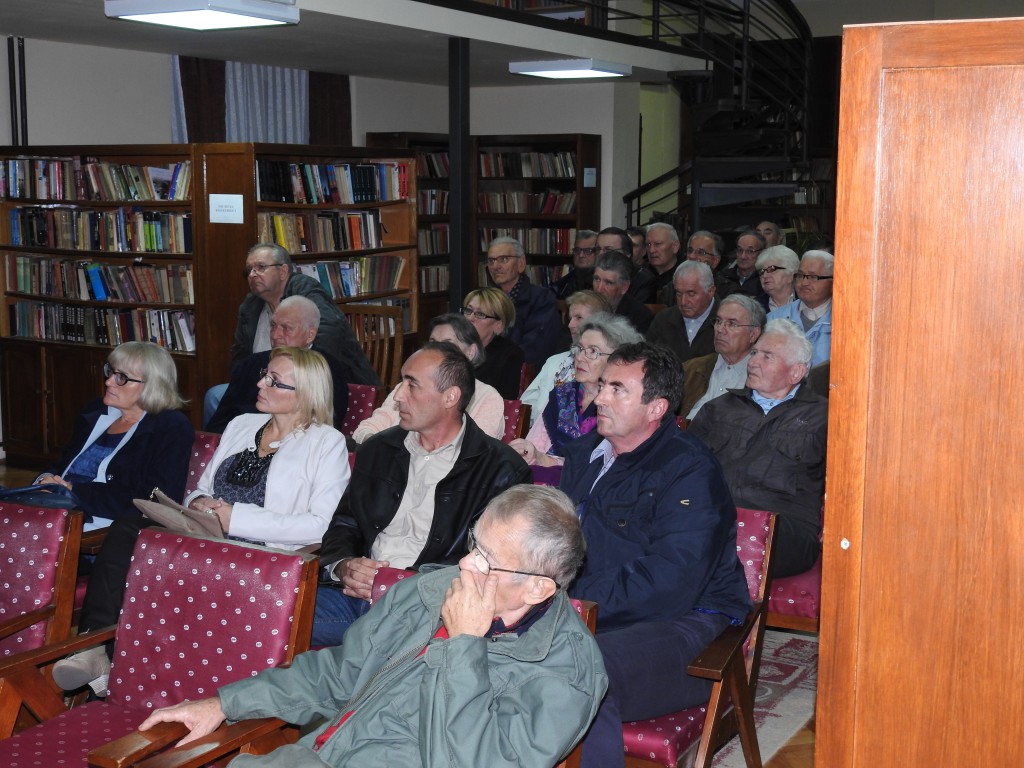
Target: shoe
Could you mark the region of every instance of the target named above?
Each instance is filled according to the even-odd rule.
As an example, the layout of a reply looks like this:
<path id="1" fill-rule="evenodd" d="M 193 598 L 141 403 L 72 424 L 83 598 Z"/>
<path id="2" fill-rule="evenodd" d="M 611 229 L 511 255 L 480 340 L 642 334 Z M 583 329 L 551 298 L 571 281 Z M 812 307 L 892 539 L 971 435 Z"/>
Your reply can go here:
<path id="1" fill-rule="evenodd" d="M 53 681 L 64 690 L 75 690 L 84 686 L 96 683 L 105 691 L 107 680 L 111 666 L 104 647 L 99 647 L 84 651 L 57 662 L 52 669 Z"/>

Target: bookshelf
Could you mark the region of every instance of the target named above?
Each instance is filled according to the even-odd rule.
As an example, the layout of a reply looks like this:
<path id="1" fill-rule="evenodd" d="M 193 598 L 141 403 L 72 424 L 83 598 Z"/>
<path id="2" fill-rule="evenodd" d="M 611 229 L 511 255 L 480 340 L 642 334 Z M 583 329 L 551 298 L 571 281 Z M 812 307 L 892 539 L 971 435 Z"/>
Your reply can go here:
<path id="1" fill-rule="evenodd" d="M 519 240 L 526 249 L 530 281 L 535 284 L 547 285 L 565 274 L 571 265 L 571 254 L 576 230 L 580 228 L 599 229 L 600 136 L 584 134 L 550 134 L 546 135 L 482 136 L 476 138 L 475 198 L 477 202 L 475 229 L 478 237 L 476 267 L 479 284 L 486 285 L 488 280 L 484 260 L 487 244 L 496 237 L 510 236 Z"/>
<path id="2" fill-rule="evenodd" d="M 3 310 L 0 314 L 0 343 L 6 364 L 1 379 L 5 449 L 10 463 L 35 466 L 56 455 L 70 438 L 74 418 L 82 405 L 102 392 L 102 367 L 112 345 L 135 338 L 158 341 L 173 353 L 191 421 L 200 427 L 202 395 L 209 386 L 226 380 L 237 309 L 249 289 L 242 273 L 247 248 L 261 239 L 282 243 L 291 253 L 297 269 L 319 280 L 340 305 L 349 302 L 388 304 L 405 308 L 407 332 L 416 332 L 416 191 L 413 154 L 355 148 L 257 144 L 195 144 L 189 145 L 18 147 L 0 148 L 0 250 Z"/>

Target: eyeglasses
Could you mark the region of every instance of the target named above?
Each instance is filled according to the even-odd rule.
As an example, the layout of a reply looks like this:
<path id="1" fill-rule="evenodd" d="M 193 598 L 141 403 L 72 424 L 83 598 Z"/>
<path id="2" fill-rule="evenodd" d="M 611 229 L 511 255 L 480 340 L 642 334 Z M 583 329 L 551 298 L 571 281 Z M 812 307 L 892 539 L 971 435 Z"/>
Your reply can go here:
<path id="1" fill-rule="evenodd" d="M 496 321 L 500 319 L 498 317 L 486 314 L 478 310 L 476 310 L 470 307 L 462 307 L 460 311 L 465 316 L 468 318 L 474 318 L 478 320 L 490 319 Z"/>
<path id="2" fill-rule="evenodd" d="M 104 363 L 103 370 L 104 380 L 114 377 L 114 381 L 117 386 L 125 386 L 128 382 L 139 383 L 144 383 L 146 381 L 129 377 L 128 375 L 121 371 L 113 369 L 109 363 Z"/>
<path id="3" fill-rule="evenodd" d="M 503 266 L 507 265 L 511 260 L 518 258 L 516 255 L 503 255 L 502 256 L 492 257 L 487 257 L 486 261 L 488 266 L 493 266 L 500 263 Z"/>
<path id="4" fill-rule="evenodd" d="M 748 247 L 736 247 L 736 254 L 739 256 L 755 255 L 761 252 L 762 248 Z"/>
<path id="5" fill-rule="evenodd" d="M 261 276 L 268 270 L 275 267 L 285 266 L 285 265 L 276 263 L 270 264 L 258 264 L 248 265 L 243 268 L 243 277 L 246 278 L 251 274 L 256 274 L 257 276 Z"/>
<path id="6" fill-rule="evenodd" d="M 798 282 L 804 280 L 815 282 L 823 280 L 833 280 L 833 275 L 818 275 L 796 272 L 794 275 L 794 280 Z"/>
<path id="7" fill-rule="evenodd" d="M 724 319 L 716 317 L 712 322 L 715 328 L 722 327 L 729 331 L 732 331 L 744 327 L 758 327 L 756 324 L 745 324 L 739 323 L 733 319 Z"/>
<path id="8" fill-rule="evenodd" d="M 481 574 L 486 576 L 492 571 L 521 575 L 532 576 L 551 579 L 555 583 L 556 587 L 560 587 L 559 583 L 552 577 L 542 573 L 530 572 L 502 568 L 491 565 L 477 546 L 475 535 L 475 529 L 470 529 L 467 536 L 467 541 L 469 552 L 473 555 L 475 567 Z"/>
<path id="9" fill-rule="evenodd" d="M 593 247 L 578 247 L 573 249 L 573 255 L 594 255 L 599 249 L 595 246 Z"/>
<path id="10" fill-rule="evenodd" d="M 603 352 L 595 346 L 584 347 L 577 345 L 572 345 L 569 351 L 574 357 L 581 354 L 586 358 L 592 361 L 598 360 L 602 356 L 608 356 L 613 353 Z"/>
<path id="11" fill-rule="evenodd" d="M 702 258 L 711 258 L 715 257 L 714 252 L 710 252 L 702 248 L 687 247 L 686 252 L 688 256 L 695 255 Z"/>
<path id="12" fill-rule="evenodd" d="M 263 383 L 269 388 L 275 388 L 288 391 L 295 391 L 297 387 L 285 384 L 277 380 L 273 375 L 269 373 L 267 367 L 260 370 L 260 376 Z"/>
<path id="13" fill-rule="evenodd" d="M 777 265 L 772 265 L 758 270 L 759 275 L 763 275 L 772 273 L 778 270 L 784 270 L 785 267 Z"/>

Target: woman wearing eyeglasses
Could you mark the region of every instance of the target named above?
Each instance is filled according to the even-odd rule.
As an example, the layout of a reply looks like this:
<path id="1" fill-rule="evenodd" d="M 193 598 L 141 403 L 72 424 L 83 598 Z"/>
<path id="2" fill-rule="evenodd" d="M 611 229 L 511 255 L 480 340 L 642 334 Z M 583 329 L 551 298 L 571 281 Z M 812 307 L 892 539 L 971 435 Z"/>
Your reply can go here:
<path id="1" fill-rule="evenodd" d="M 560 465 L 564 462 L 563 451 L 565 444 L 593 430 L 596 426 L 597 412 L 594 401 L 610 355 L 622 345 L 642 341 L 643 337 L 625 318 L 601 312 L 592 315 L 579 326 L 579 341 L 570 349 L 575 361 L 575 380 L 557 384 L 551 392 L 541 418 L 533 425 L 526 439 L 516 440 L 509 444 L 531 465 L 544 466 Z"/>
<path id="2" fill-rule="evenodd" d="M 520 383 L 524 354 L 523 349 L 505 336 L 516 320 L 515 307 L 506 294 L 499 289 L 487 287 L 471 291 L 466 295 L 461 312 L 475 327 L 484 346 L 485 360 L 476 370 L 476 379 L 494 387 L 504 399 L 511 400 L 518 399 L 520 392 Z M 551 333 L 557 333 L 558 329 L 551 329 Z"/>
<path id="3" fill-rule="evenodd" d="M 155 486 L 179 499 L 184 491 L 194 432 L 188 418 L 180 411 L 183 401 L 178 391 L 175 363 L 168 351 L 152 342 L 126 342 L 112 350 L 103 368 L 104 389 L 102 398 L 87 405 L 77 417 L 70 443 L 65 447 L 60 461 L 36 478 L 36 483 L 55 483 L 70 489 L 87 515 L 86 530 L 105 527 L 115 519 L 123 517 L 139 518 L 140 514 L 131 501 L 137 497 L 148 497 Z"/>
<path id="4" fill-rule="evenodd" d="M 237 415 L 228 425 L 213 456 L 200 479 L 197 490 L 183 501 L 190 507 L 215 513 L 228 537 L 290 550 L 321 541 L 350 478 L 345 438 L 333 426 L 333 390 L 329 367 L 319 352 L 292 347 L 275 348 L 258 384 L 257 413 Z M 151 523 L 142 519 L 113 524 L 94 565 L 79 621 L 79 633 L 116 623 L 132 553 L 139 531 Z M 105 690 L 110 667 L 108 653 L 102 646 L 64 659 L 53 667 L 53 680 L 66 691 L 89 685 L 99 695 Z M 151 487 L 136 495 L 148 497 Z M 183 484 L 186 469 L 180 471 Z"/>
<path id="5" fill-rule="evenodd" d="M 796 298 L 794 282 L 794 275 L 799 269 L 800 260 L 796 253 L 788 247 L 779 245 L 764 249 L 756 260 L 755 267 L 759 275 L 765 294 L 757 298 L 767 312 L 789 303 Z"/>

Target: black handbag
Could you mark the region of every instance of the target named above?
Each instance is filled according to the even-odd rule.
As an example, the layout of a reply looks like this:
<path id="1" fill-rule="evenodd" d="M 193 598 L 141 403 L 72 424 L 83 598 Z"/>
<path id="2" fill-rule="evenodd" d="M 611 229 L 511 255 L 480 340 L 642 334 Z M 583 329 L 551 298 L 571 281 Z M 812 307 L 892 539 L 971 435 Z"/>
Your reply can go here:
<path id="1" fill-rule="evenodd" d="M 13 488 L 0 488 L 0 502 L 9 502 L 45 508 L 66 509 L 81 508 L 81 503 L 72 491 L 61 485 L 54 483 L 50 484 L 42 484 Z"/>

